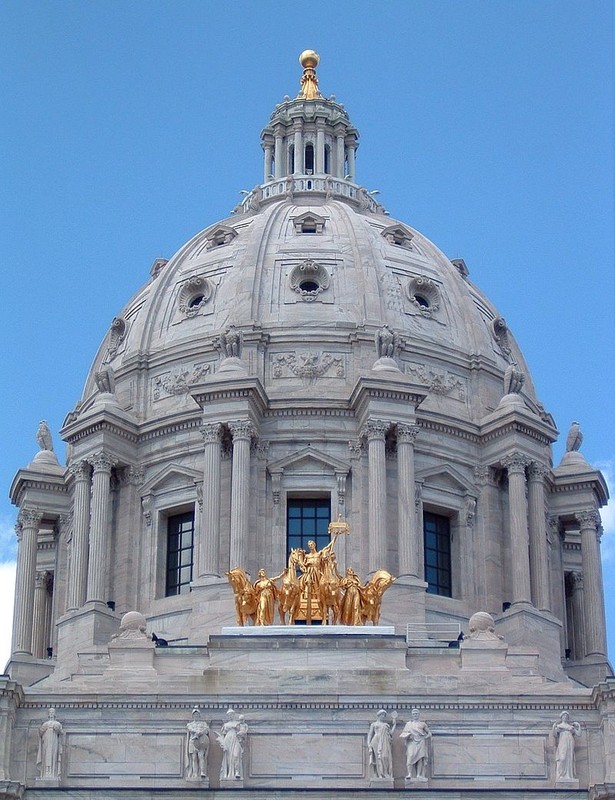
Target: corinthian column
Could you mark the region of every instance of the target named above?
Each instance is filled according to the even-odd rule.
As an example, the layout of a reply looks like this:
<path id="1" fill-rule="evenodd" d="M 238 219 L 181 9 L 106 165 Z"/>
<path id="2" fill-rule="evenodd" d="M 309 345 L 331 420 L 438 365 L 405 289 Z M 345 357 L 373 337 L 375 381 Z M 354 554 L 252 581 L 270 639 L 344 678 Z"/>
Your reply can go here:
<path id="1" fill-rule="evenodd" d="M 108 453 L 100 452 L 89 458 L 93 468 L 88 568 L 86 602 L 91 603 L 99 602 L 105 604 L 107 568 L 107 544 L 110 498 L 110 483 L 111 471 L 116 462 Z"/>
<path id="2" fill-rule="evenodd" d="M 46 650 L 48 642 L 48 627 L 47 623 L 49 615 L 49 588 L 51 576 L 49 572 L 45 571 L 36 572 L 35 581 L 34 606 L 33 611 L 32 640 L 32 653 L 35 658 L 41 659 L 46 658 Z"/>
<path id="3" fill-rule="evenodd" d="M 386 559 L 386 474 L 385 451 L 385 435 L 389 427 L 389 423 L 381 420 L 371 419 L 367 422 L 364 432 L 368 445 L 369 525 L 369 569 L 370 573 L 387 566 Z"/>
<path id="4" fill-rule="evenodd" d="M 255 430 L 249 420 L 241 420 L 228 423 L 233 439 L 231 499 L 230 550 L 230 568 L 241 567 L 245 569 L 248 537 L 249 518 L 250 442 Z"/>
<path id="5" fill-rule="evenodd" d="M 529 545 L 531 576 L 531 592 L 534 605 L 541 610 L 550 610 L 551 606 L 550 599 L 546 526 L 544 494 L 544 478 L 550 472 L 547 466 L 538 462 L 533 462 L 529 465 L 528 474 L 529 478 L 528 487 L 529 517 Z"/>
<path id="6" fill-rule="evenodd" d="M 74 479 L 73 514 L 73 531 L 71 545 L 67 591 L 67 610 L 75 610 L 81 607 L 85 602 L 86 592 L 88 561 L 88 539 L 90 516 L 91 470 L 90 464 L 85 461 L 81 461 L 69 466 L 69 470 Z"/>
<path id="7" fill-rule="evenodd" d="M 502 465 L 508 470 L 510 532 L 511 542 L 512 603 L 531 603 L 530 565 L 529 558 L 529 539 L 527 515 L 528 511 L 527 507 L 525 470 L 529 463 L 529 458 L 520 453 L 513 453 L 502 460 Z"/>
<path id="8" fill-rule="evenodd" d="M 580 528 L 583 578 L 583 592 L 585 631 L 585 656 L 598 655 L 606 657 L 606 649 L 604 603 L 599 538 L 598 534 L 599 516 L 595 510 L 585 510 L 575 515 Z"/>
<path id="9" fill-rule="evenodd" d="M 201 429 L 204 445 L 204 465 L 202 526 L 199 549 L 199 558 L 197 569 L 199 576 L 219 576 L 220 572 L 220 474 L 221 470 L 220 453 L 222 425 L 218 423 L 209 423 L 203 425 Z"/>
<path id="10" fill-rule="evenodd" d="M 416 517 L 415 486 L 414 443 L 420 429 L 417 425 L 398 424 L 397 429 L 398 490 L 398 538 L 399 574 L 419 577 L 419 564 L 420 544 Z"/>
<path id="11" fill-rule="evenodd" d="M 36 571 L 36 564 L 38 529 L 42 516 L 41 512 L 31 509 L 24 508 L 19 512 L 18 523 L 16 527 L 18 542 L 17 567 L 16 574 L 14 620 L 13 625 L 13 641 L 12 650 L 13 654 L 32 654 L 32 625 Z"/>

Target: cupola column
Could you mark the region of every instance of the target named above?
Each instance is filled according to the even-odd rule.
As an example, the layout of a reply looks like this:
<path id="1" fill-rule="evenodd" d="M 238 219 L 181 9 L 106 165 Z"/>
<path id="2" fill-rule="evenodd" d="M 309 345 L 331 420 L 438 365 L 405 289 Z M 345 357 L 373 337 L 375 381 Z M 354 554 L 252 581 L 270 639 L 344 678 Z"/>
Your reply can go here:
<path id="1" fill-rule="evenodd" d="M 281 131 L 276 130 L 274 140 L 274 162 L 275 178 L 281 178 L 284 174 L 284 152 L 283 147 L 284 139 Z"/>
<path id="2" fill-rule="evenodd" d="M 353 141 L 347 144 L 348 173 L 349 179 L 353 183 L 355 179 L 355 155 L 356 143 Z"/>
<path id="3" fill-rule="evenodd" d="M 294 174 L 303 174 L 304 170 L 304 157 L 303 140 L 302 121 L 298 120 L 294 124 Z"/>
<path id="4" fill-rule="evenodd" d="M 251 422 L 247 420 L 241 420 L 228 423 L 233 439 L 231 502 L 230 548 L 230 568 L 241 567 L 246 569 L 246 559 L 249 528 L 249 495 L 250 473 L 250 447 L 251 439 L 255 432 Z"/>
<path id="5" fill-rule="evenodd" d="M 337 177 L 342 179 L 345 177 L 344 172 L 344 157 L 345 153 L 344 146 L 344 132 L 342 131 L 336 133 L 336 150 L 335 173 Z"/>
<path id="6" fill-rule="evenodd" d="M 385 450 L 385 435 L 389 427 L 389 423 L 378 419 L 369 419 L 365 427 L 364 433 L 368 443 L 368 474 L 369 496 L 368 530 L 369 542 L 369 572 L 373 574 L 377 569 L 386 567 L 386 473 Z"/>
<path id="7" fill-rule="evenodd" d="M 263 182 L 266 183 L 271 180 L 272 170 L 272 148 L 270 144 L 266 144 L 264 148 L 264 171 Z"/>
<path id="8" fill-rule="evenodd" d="M 206 423 L 201 428 L 204 446 L 203 512 L 201 538 L 198 554 L 197 572 L 199 576 L 220 576 L 220 502 L 221 458 L 221 439 L 222 425 L 218 423 Z"/>
<path id="9" fill-rule="evenodd" d="M 418 533 L 415 497 L 415 480 L 414 443 L 420 429 L 417 425 L 397 424 L 398 494 L 398 536 L 399 576 L 408 575 L 419 578 L 420 567 L 419 563 L 420 545 Z"/>
<path id="10" fill-rule="evenodd" d="M 18 540 L 18 548 L 15 593 L 15 599 L 12 654 L 32 654 L 32 617 L 33 619 L 38 531 L 43 514 L 37 510 L 25 508 L 20 510 L 16 528 Z"/>
<path id="11" fill-rule="evenodd" d="M 90 515 L 91 477 L 91 467 L 87 461 L 83 460 L 70 466 L 69 470 L 74 479 L 74 495 L 73 530 L 70 553 L 67 592 L 67 611 L 75 610 L 84 605 L 86 594 L 88 563 L 88 539 Z"/>
<path id="12" fill-rule="evenodd" d="M 88 459 L 93 467 L 89 550 L 86 603 L 105 603 L 107 571 L 108 532 L 111 489 L 110 485 L 111 471 L 116 462 L 108 453 L 101 451 Z"/>
<path id="13" fill-rule="evenodd" d="M 580 511 L 575 515 L 580 529 L 583 578 L 583 590 L 585 633 L 585 656 L 598 655 L 606 657 L 604 602 L 601 564 L 600 555 L 600 543 L 598 530 L 599 516 L 595 510 Z"/>
<path id="14" fill-rule="evenodd" d="M 529 465 L 528 474 L 529 533 L 529 548 L 531 571 L 531 582 L 532 600 L 535 606 L 542 610 L 550 610 L 551 606 L 550 600 L 548 566 L 544 487 L 545 476 L 550 472 L 547 466 L 538 462 L 533 462 Z"/>
<path id="15" fill-rule="evenodd" d="M 512 603 L 531 603 L 530 565 L 529 558 L 529 539 L 527 515 L 526 481 L 525 470 L 530 462 L 528 457 L 520 453 L 513 453 L 502 460 L 502 465 L 508 470 L 509 498 L 509 509 L 511 549 L 512 591 Z"/>
<path id="16" fill-rule="evenodd" d="M 316 174 L 324 174 L 324 144 L 325 140 L 324 121 L 319 119 L 317 122 L 316 143 L 315 166 L 315 170 Z"/>

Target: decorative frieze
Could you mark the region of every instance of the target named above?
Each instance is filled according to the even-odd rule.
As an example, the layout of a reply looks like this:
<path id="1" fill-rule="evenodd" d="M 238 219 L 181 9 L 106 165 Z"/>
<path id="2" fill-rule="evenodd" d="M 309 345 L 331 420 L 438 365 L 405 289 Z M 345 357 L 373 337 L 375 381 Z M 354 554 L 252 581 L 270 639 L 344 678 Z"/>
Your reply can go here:
<path id="1" fill-rule="evenodd" d="M 405 363 L 405 372 L 416 379 L 422 384 L 428 386 L 430 391 L 438 395 L 445 396 L 453 394 L 455 398 L 461 401 L 465 401 L 466 397 L 466 382 L 460 378 L 446 371 L 436 370 L 423 364 L 413 363 Z"/>
<path id="2" fill-rule="evenodd" d="M 319 353 L 308 351 L 304 352 L 278 353 L 271 356 L 271 373 L 273 378 L 286 378 L 292 376 L 298 377 L 312 381 L 325 376 L 328 377 L 345 378 L 345 359 L 343 355 L 326 352 Z"/>
<path id="3" fill-rule="evenodd" d="M 206 376 L 213 374 L 214 370 L 214 362 L 203 362 L 187 367 L 179 367 L 156 377 L 152 381 L 152 399 L 155 402 L 169 396 L 175 396 L 187 394 L 191 391 L 192 387 L 202 382 Z"/>

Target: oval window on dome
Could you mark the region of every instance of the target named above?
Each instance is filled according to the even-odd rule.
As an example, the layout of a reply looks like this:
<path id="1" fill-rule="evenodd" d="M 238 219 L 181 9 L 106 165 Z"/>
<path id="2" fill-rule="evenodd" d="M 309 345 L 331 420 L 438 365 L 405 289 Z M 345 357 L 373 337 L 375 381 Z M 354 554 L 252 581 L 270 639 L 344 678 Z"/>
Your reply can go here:
<path id="1" fill-rule="evenodd" d="M 189 300 L 188 305 L 189 308 L 194 308 L 199 305 L 204 301 L 205 297 L 203 294 L 197 294 Z"/>
<path id="2" fill-rule="evenodd" d="M 424 296 L 419 294 L 415 294 L 414 299 L 417 304 L 423 308 L 428 309 L 430 306 L 429 300 L 425 297 Z"/>
<path id="3" fill-rule="evenodd" d="M 440 302 L 440 291 L 435 282 L 427 278 L 419 277 L 415 277 L 410 280 L 406 290 L 408 298 L 411 302 L 422 315 L 430 316 L 439 310 Z"/>
<path id="4" fill-rule="evenodd" d="M 302 291 L 309 292 L 317 292 L 320 288 L 320 286 L 317 282 L 309 280 L 305 280 L 300 283 L 299 287 Z"/>

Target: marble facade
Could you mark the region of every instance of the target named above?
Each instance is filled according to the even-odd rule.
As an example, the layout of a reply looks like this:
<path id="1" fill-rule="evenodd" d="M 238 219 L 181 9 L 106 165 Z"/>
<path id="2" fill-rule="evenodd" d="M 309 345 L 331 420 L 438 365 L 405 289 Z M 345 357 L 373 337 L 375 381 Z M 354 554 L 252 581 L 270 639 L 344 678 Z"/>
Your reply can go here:
<path id="1" fill-rule="evenodd" d="M 239 798 L 264 789 L 271 798 L 345 798 L 360 788 L 367 797 L 436 797 L 445 790 L 467 800 L 479 789 L 488 798 L 615 799 L 615 684 L 607 657 L 601 572 L 599 508 L 608 500 L 604 478 L 582 457 L 577 424 L 560 465 L 552 465 L 551 446 L 559 434 L 538 398 L 521 352 L 501 315 L 472 282 L 462 260 L 451 261 L 420 233 L 393 218 L 356 180 L 357 133 L 343 105 L 319 95 L 315 56 L 305 55 L 300 96 L 279 103 L 262 133 L 264 182 L 247 195 L 231 217 L 198 233 L 171 260 L 156 259 L 148 282 L 115 318 L 93 362 L 81 399 L 60 431 L 69 448 L 68 465 L 59 465 L 48 429 L 40 428 L 38 454 L 12 481 L 19 543 L 13 647 L 6 675 L 0 677 L 0 798 L 179 798 L 230 790 Z M 233 567 L 276 575 L 286 565 L 290 507 L 298 500 L 325 500 L 331 519 L 347 519 L 352 532 L 337 543 L 337 564 L 366 576 L 383 567 L 398 578 L 383 597 L 380 626 L 236 626 L 233 593 L 223 574 Z M 390 772 L 371 769 L 367 733 L 382 709 L 398 719 L 391 739 Z M 427 726 L 423 780 L 408 772 L 405 730 L 414 715 Z M 40 729 L 54 708 L 59 758 L 45 777 L 37 764 Z M 210 735 L 204 764 L 189 758 L 189 727 L 195 709 Z M 219 742 L 231 708 L 242 750 L 228 772 Z M 429 540 L 429 524 L 436 524 L 451 557 L 435 582 Z M 565 711 L 575 724 L 574 747 L 564 754 L 553 725 Z M 189 525 L 190 546 L 171 550 L 171 523 Z"/>

